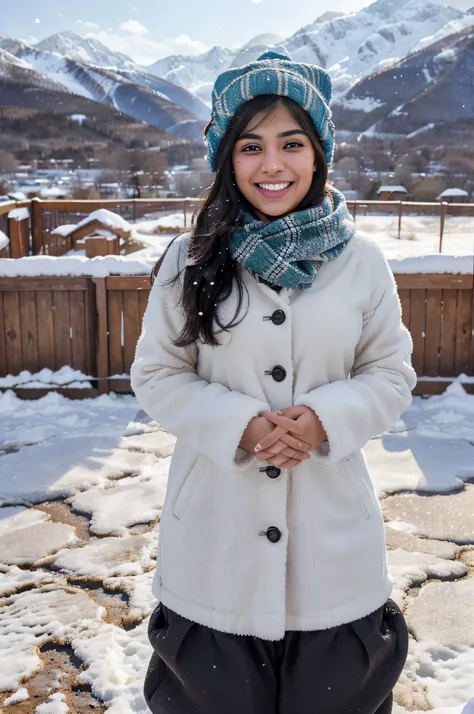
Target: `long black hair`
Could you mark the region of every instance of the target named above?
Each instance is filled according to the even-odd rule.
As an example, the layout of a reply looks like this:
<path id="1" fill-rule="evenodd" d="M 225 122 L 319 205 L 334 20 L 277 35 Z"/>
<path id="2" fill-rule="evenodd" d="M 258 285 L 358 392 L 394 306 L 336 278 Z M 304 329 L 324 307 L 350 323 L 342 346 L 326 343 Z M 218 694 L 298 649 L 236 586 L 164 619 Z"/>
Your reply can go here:
<path id="1" fill-rule="evenodd" d="M 253 208 L 239 191 L 235 183 L 232 159 L 233 146 L 254 116 L 261 111 L 265 112 L 259 126 L 280 106 L 284 106 L 309 137 L 315 151 L 317 171 L 313 173 L 313 179 L 308 193 L 294 211 L 320 205 L 327 191 L 328 165 L 313 123 L 306 111 L 296 102 L 288 98 L 275 95 L 261 95 L 242 105 L 233 116 L 231 123 L 220 144 L 215 161 L 217 168 L 215 180 L 204 194 L 201 205 L 195 214 L 186 266 L 184 270 L 181 304 L 185 317 L 183 329 L 174 342 L 178 346 L 186 346 L 200 339 L 207 344 L 217 346 L 216 326 L 221 330 L 227 330 L 238 324 L 244 296 L 244 285 L 235 261 L 231 257 L 228 250 L 232 231 L 239 222 L 243 209 L 252 213 Z M 238 301 L 235 313 L 229 322 L 222 324 L 219 314 L 219 306 L 229 298 L 236 285 Z M 152 283 L 157 274 L 169 246 L 156 264 L 152 274 Z"/>

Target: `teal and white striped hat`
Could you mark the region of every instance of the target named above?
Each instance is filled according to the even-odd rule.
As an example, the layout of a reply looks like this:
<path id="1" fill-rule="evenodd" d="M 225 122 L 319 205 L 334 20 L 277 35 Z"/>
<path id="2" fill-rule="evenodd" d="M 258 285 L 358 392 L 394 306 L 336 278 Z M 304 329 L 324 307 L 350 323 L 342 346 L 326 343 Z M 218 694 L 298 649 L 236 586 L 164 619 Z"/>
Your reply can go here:
<path id="1" fill-rule="evenodd" d="M 208 146 L 208 161 L 211 171 L 216 172 L 215 158 L 221 141 L 237 109 L 246 102 L 260 95 L 274 94 L 291 98 L 307 111 L 314 124 L 329 166 L 332 162 L 334 153 L 335 130 L 329 106 L 332 94 L 332 83 L 329 75 L 324 69 L 314 65 L 297 62 L 282 54 L 268 50 L 255 61 L 241 67 L 230 69 L 220 74 L 215 82 L 212 94 L 212 119 L 206 130 L 206 138 Z"/>

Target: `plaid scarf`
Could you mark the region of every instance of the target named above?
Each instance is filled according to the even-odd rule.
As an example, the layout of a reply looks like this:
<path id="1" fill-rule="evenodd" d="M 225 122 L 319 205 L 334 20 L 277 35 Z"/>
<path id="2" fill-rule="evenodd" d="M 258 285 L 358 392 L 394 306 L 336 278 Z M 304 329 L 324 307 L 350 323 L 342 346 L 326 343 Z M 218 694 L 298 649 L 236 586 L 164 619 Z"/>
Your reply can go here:
<path id="1" fill-rule="evenodd" d="M 329 191 L 320 205 L 292 213 L 282 218 L 267 222 L 259 220 L 247 212 L 243 214 L 243 225 L 233 231 L 229 249 L 231 257 L 243 266 L 256 277 L 271 285 L 292 288 L 310 288 L 322 263 L 332 260 L 340 255 L 355 232 L 355 224 L 342 193 L 330 185 Z"/>

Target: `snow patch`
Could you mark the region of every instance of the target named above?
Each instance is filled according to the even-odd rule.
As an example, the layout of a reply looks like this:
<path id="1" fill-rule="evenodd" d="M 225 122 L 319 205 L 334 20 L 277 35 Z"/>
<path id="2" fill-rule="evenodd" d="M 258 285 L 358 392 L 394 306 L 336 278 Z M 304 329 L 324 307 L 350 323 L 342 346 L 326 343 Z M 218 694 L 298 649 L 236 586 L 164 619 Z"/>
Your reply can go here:
<path id="1" fill-rule="evenodd" d="M 360 111 L 365 113 L 369 113 L 384 106 L 384 103 L 372 97 L 355 97 L 351 98 L 341 98 L 337 103 L 342 105 L 346 109 L 354 111 Z"/>
<path id="2" fill-rule="evenodd" d="M 0 562 L 7 565 L 28 566 L 34 566 L 36 562 L 68 545 L 74 544 L 77 540 L 75 529 L 71 526 L 60 523 L 51 522 L 50 516 L 43 512 L 31 509 L 5 517 L 3 511 L 9 509 L 0 509 Z"/>
<path id="3" fill-rule="evenodd" d="M 50 695 L 48 701 L 38 706 L 35 710 L 35 714 L 65 714 L 70 711 L 65 701 L 66 697 L 63 693 L 58 692 Z"/>
<path id="4" fill-rule="evenodd" d="M 127 528 L 135 524 L 153 521 L 161 512 L 165 496 L 169 463 L 169 459 L 161 459 L 155 463 L 147 481 L 138 481 L 134 477 L 124 478 L 115 488 L 95 488 L 79 494 L 72 499 L 73 510 L 90 515 L 91 519 L 90 530 L 94 535 L 127 535 Z"/>
<path id="5" fill-rule="evenodd" d="M 412 138 L 418 135 L 434 129 L 436 125 L 436 123 L 430 123 L 414 131 L 407 135 L 408 138 Z"/>
<path id="6" fill-rule="evenodd" d="M 26 700 L 29 699 L 29 695 L 28 691 L 24 686 L 11 695 L 11 696 L 4 700 L 3 705 L 8 706 L 13 704 L 17 704 Z"/>
<path id="7" fill-rule="evenodd" d="M 83 114 L 73 114 L 68 118 L 72 121 L 77 123 L 82 126 L 83 122 L 87 120 L 87 116 Z"/>
<path id="8" fill-rule="evenodd" d="M 29 219 L 30 214 L 29 213 L 29 209 L 25 207 L 21 207 L 23 208 L 17 208 L 12 210 L 8 213 L 8 217 L 17 221 L 22 221 L 28 219 Z"/>
<path id="9" fill-rule="evenodd" d="M 40 371 L 33 374 L 26 370 L 22 371 L 17 375 L 10 375 L 0 378 L 0 389 L 10 389 L 16 387 L 32 388 L 57 387 L 92 388 L 91 377 L 83 374 L 80 370 L 76 370 L 68 366 L 63 366 L 59 370 L 54 372 L 48 368 L 44 368 Z"/>
<path id="10" fill-rule="evenodd" d="M 4 232 L 0 230 L 0 250 L 2 250 L 8 246 L 10 242 L 9 238 Z"/>

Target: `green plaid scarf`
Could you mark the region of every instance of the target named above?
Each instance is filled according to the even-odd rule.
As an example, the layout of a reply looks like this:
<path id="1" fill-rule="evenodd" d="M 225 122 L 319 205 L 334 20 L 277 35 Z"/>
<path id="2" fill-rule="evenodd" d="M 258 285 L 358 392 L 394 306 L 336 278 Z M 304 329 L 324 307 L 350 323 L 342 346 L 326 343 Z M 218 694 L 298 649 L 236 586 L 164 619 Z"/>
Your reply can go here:
<path id="1" fill-rule="evenodd" d="M 292 213 L 282 218 L 267 222 L 259 220 L 247 212 L 243 216 L 243 225 L 233 231 L 229 249 L 231 257 L 241 264 L 251 273 L 271 285 L 290 288 L 310 288 L 322 263 L 334 259 L 340 255 L 355 232 L 355 223 L 349 212 L 343 194 L 330 185 L 329 191 L 320 205 Z"/>

